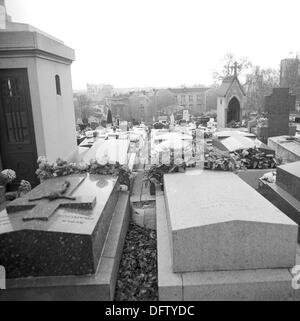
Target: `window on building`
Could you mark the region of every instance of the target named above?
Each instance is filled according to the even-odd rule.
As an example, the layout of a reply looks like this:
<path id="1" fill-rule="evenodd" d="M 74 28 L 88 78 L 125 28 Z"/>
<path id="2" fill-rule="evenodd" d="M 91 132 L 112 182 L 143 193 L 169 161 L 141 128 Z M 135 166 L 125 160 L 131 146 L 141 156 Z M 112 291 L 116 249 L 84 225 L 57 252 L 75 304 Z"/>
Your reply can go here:
<path id="1" fill-rule="evenodd" d="M 140 117 L 143 118 L 144 118 L 145 114 L 145 109 L 143 105 L 140 105 Z"/>
<path id="2" fill-rule="evenodd" d="M 184 106 L 185 102 L 185 95 L 181 95 L 181 104 L 183 104 Z"/>
<path id="3" fill-rule="evenodd" d="M 189 95 L 189 101 L 192 102 L 193 102 L 194 99 L 193 95 Z"/>
<path id="4" fill-rule="evenodd" d="M 201 95 L 197 95 L 197 101 L 201 101 L 202 100 L 202 96 Z"/>
<path id="5" fill-rule="evenodd" d="M 57 95 L 61 95 L 61 88 L 60 79 L 59 75 L 55 75 L 56 90 Z"/>

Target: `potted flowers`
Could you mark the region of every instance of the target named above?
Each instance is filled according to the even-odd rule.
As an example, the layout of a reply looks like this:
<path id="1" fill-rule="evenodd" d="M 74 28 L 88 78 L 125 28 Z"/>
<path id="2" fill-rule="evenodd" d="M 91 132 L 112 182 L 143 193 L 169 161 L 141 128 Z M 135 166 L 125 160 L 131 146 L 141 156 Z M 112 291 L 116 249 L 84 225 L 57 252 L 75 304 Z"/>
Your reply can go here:
<path id="1" fill-rule="evenodd" d="M 0 203 L 2 203 L 5 201 L 6 185 L 10 183 L 15 179 L 16 179 L 16 172 L 10 169 L 6 169 L 0 172 Z"/>

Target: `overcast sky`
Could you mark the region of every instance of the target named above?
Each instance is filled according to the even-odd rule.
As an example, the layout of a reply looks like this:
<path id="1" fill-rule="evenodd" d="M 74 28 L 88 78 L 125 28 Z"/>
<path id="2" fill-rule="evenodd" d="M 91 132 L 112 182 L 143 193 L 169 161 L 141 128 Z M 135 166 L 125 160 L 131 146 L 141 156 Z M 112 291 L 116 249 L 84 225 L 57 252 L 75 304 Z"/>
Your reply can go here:
<path id="1" fill-rule="evenodd" d="M 289 53 L 299 50 L 300 29 L 299 24 L 300 0 L 180 0 L 18 0 L 6 0 L 7 9 L 14 21 L 28 23 L 62 40 L 76 51 L 76 61 L 72 66 L 73 89 L 84 89 L 87 83 L 108 83 L 118 87 L 134 87 L 151 86 L 164 87 L 200 84 L 209 85 L 212 81 L 212 71 L 217 69 L 223 56 L 230 51 L 238 57 L 246 56 L 256 64 L 264 67 L 278 68 L 281 59 L 286 57 Z"/>

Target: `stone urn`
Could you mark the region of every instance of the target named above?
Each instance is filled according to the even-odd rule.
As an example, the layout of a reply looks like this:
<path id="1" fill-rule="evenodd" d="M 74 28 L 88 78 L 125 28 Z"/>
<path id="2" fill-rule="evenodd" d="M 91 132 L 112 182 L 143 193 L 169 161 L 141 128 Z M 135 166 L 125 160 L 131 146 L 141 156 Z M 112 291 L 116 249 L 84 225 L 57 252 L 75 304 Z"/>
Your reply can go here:
<path id="1" fill-rule="evenodd" d="M 6 197 L 5 199 L 6 187 L 2 185 L 0 185 L 0 203 L 1 205 L 4 201 L 5 203 Z"/>

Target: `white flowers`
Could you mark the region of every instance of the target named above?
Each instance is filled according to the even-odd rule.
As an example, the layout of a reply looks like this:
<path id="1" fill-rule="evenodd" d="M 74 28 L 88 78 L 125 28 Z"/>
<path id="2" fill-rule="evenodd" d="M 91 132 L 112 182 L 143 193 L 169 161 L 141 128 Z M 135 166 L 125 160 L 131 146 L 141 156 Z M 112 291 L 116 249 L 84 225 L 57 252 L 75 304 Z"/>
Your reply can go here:
<path id="1" fill-rule="evenodd" d="M 6 186 L 5 185 L 10 183 L 14 180 L 16 179 L 16 174 L 14 170 L 8 169 L 4 169 L 0 174 L 0 185 Z"/>

